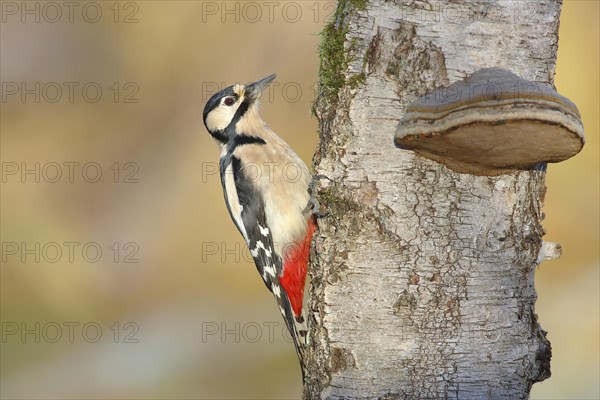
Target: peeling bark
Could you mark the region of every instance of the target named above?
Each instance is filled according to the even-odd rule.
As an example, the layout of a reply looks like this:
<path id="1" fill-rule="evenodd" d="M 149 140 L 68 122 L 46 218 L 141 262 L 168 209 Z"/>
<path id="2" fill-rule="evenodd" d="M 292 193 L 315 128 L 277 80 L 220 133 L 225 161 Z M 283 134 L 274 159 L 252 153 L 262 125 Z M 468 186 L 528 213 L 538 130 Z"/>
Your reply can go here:
<path id="1" fill-rule="evenodd" d="M 393 135 L 408 103 L 435 88 L 452 83 L 481 68 L 497 66 L 511 70 L 526 79 L 550 83 L 554 75 L 560 2 L 546 0 L 533 3 L 501 1 L 496 3 L 469 1 L 442 3 L 433 0 L 361 1 L 340 1 L 336 18 L 325 38 L 322 68 L 336 68 L 328 57 L 338 59 L 339 79 L 322 79 L 322 94 L 315 107 L 320 123 L 321 142 L 315 158 L 316 171 L 332 180 L 322 180 L 317 194 L 322 205 L 331 215 L 320 220 L 310 271 L 311 341 L 306 362 L 304 399 L 527 399 L 533 383 L 550 377 L 550 345 L 535 316 L 534 272 L 543 259 L 555 256 L 556 247 L 542 242 L 542 229 L 545 166 L 491 177 L 457 173 L 435 162 L 393 146 Z M 344 54 L 329 52 L 337 39 Z M 322 78 L 336 74 L 336 70 L 322 71 Z"/>

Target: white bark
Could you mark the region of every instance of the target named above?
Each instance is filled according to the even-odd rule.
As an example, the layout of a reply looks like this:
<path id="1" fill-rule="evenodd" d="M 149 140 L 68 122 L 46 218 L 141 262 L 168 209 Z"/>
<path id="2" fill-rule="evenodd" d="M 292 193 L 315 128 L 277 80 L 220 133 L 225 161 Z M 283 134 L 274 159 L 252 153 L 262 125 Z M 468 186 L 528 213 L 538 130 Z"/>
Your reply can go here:
<path id="1" fill-rule="evenodd" d="M 392 137 L 408 103 L 435 88 L 452 83 L 481 68 L 497 66 L 510 70 L 526 79 L 550 83 L 554 75 L 560 2 L 547 0 L 530 3 L 518 1 L 483 2 L 459 1 L 446 4 L 435 0 L 371 1 L 363 8 L 360 1 L 341 1 L 336 27 L 344 34 L 344 49 L 348 62 L 343 71 L 345 83 L 335 98 L 322 99 L 317 106 L 321 124 L 321 144 L 315 159 L 318 173 L 328 176 L 333 182 L 322 180 L 318 195 L 323 207 L 332 213 L 320 221 L 311 274 L 311 342 L 303 397 L 310 399 L 383 398 L 511 399 L 527 399 L 532 384 L 549 377 L 550 345 L 535 315 L 534 271 L 541 260 L 556 256 L 556 246 L 543 245 L 542 211 L 545 167 L 492 177 L 456 173 L 435 162 L 394 146 Z"/>

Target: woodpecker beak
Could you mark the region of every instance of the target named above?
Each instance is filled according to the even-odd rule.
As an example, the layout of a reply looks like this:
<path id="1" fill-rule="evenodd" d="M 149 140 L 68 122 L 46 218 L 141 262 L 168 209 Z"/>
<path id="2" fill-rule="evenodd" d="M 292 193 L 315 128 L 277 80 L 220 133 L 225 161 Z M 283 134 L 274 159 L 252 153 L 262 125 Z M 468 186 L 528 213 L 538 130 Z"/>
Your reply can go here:
<path id="1" fill-rule="evenodd" d="M 276 74 L 273 74 L 256 82 L 248 84 L 244 86 L 246 96 L 253 101 L 259 99 L 262 91 L 276 78 Z"/>

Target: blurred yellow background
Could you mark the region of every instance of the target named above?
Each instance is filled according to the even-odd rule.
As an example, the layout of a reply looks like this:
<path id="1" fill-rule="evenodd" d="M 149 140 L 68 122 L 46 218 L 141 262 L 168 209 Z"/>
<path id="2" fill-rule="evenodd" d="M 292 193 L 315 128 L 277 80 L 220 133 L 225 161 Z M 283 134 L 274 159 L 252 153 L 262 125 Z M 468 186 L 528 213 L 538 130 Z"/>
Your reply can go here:
<path id="1" fill-rule="evenodd" d="M 5 398 L 223 398 L 300 398 L 300 371 L 273 298 L 264 287 L 226 211 L 217 172 L 218 150 L 202 124 L 202 106 L 218 87 L 255 80 L 276 72 L 279 77 L 263 101 L 263 117 L 309 164 L 317 141 L 317 123 L 310 113 L 318 71 L 318 33 L 335 8 L 334 1 L 256 3 L 183 1 L 101 2 L 1 2 L 1 152 L 2 166 L 1 217 L 2 262 L 1 273 L 1 316 L 2 324 L 0 397 Z M 544 263 L 537 272 L 537 314 L 553 346 L 552 378 L 533 387 L 532 399 L 599 399 L 599 142 L 599 2 L 565 0 L 562 12 L 556 85 L 560 93 L 575 101 L 584 117 L 587 144 L 580 156 L 547 169 L 546 240 L 563 243 L 564 255 L 560 260 Z"/>

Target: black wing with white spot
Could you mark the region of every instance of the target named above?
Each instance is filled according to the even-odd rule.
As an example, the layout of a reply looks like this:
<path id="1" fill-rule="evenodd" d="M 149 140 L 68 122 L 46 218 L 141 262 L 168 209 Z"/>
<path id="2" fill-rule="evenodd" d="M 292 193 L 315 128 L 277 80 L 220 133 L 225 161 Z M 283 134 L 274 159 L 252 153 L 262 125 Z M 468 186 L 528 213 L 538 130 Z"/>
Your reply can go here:
<path id="1" fill-rule="evenodd" d="M 260 195 L 254 188 L 252 181 L 246 178 L 240 160 L 232 156 L 232 170 L 238 201 L 240 205 L 240 219 L 245 233 L 245 237 L 247 244 L 258 270 L 269 289 L 273 291 L 272 283 L 276 280 L 278 284 L 278 277 L 281 271 L 282 265 L 281 260 L 274 250 L 273 239 L 267 225 L 263 201 Z"/>
<path id="2" fill-rule="evenodd" d="M 273 239 L 267 224 L 264 204 L 261 196 L 254 187 L 252 181 L 245 176 L 242 164 L 236 157 L 232 157 L 231 161 L 233 177 L 240 209 L 241 230 L 246 239 L 247 244 L 256 266 L 263 280 L 276 299 L 287 326 L 293 337 L 296 348 L 299 353 L 297 332 L 294 323 L 295 319 L 291 305 L 286 293 L 281 287 L 279 279 L 283 267 L 281 257 L 274 251 Z"/>

